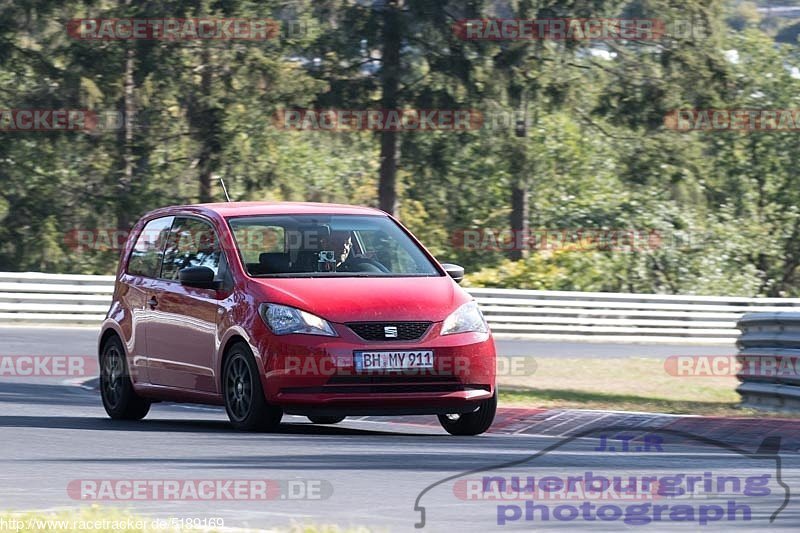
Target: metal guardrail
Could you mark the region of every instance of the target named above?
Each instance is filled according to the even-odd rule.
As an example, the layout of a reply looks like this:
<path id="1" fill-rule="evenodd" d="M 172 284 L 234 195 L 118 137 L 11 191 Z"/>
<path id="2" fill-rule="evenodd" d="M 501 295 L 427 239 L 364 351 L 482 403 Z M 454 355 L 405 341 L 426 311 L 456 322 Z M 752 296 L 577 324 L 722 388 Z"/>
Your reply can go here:
<path id="1" fill-rule="evenodd" d="M 635 294 L 474 288 L 466 288 L 479 303 L 494 332 L 499 335 L 539 339 L 595 340 L 627 342 L 670 342 L 733 344 L 738 336 L 737 321 L 747 312 L 769 312 L 800 311 L 800 299 Z M 0 323 L 74 324 L 99 325 L 107 311 L 113 291 L 114 276 L 63 275 L 36 273 L 0 273 Z"/>
<path id="2" fill-rule="evenodd" d="M 737 341 L 738 353 L 742 367 L 738 376 L 741 382 L 737 389 L 744 406 L 759 408 L 791 410 L 800 410 L 800 312 L 785 312 L 781 313 L 754 313 L 744 315 L 737 324 L 742 333 Z"/>

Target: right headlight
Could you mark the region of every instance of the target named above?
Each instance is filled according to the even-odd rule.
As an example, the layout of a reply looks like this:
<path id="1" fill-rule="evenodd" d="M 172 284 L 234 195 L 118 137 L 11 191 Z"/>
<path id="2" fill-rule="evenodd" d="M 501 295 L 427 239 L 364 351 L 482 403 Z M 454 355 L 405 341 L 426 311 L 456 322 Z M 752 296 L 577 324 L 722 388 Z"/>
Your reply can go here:
<path id="1" fill-rule="evenodd" d="M 293 333 L 299 333 L 315 335 L 332 336 L 337 336 L 329 322 L 317 316 L 302 310 L 287 306 L 277 304 L 265 303 L 259 307 L 259 312 L 262 318 L 269 328 L 277 335 L 283 335 Z"/>
<path id="2" fill-rule="evenodd" d="M 488 331 L 488 326 L 475 300 L 462 305 L 447 317 L 444 321 L 442 326 L 441 335 L 469 332 L 480 332 L 484 333 Z"/>

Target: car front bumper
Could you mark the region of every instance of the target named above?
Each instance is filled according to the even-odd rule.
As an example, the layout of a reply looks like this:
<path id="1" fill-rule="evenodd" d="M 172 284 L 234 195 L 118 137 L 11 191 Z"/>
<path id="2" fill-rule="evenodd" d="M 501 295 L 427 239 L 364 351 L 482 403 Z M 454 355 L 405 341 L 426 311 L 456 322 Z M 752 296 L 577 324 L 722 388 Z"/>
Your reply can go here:
<path id="1" fill-rule="evenodd" d="M 365 341 L 350 331 L 343 331 L 340 337 L 325 337 L 295 334 L 283 336 L 266 335 L 257 347 L 262 357 L 264 368 L 262 383 L 267 401 L 280 406 L 289 414 L 392 415 L 461 413 L 474 411 L 482 401 L 491 398 L 495 392 L 496 354 L 493 339 L 489 333 L 465 333 L 442 336 L 438 335 L 441 324 L 437 322 L 422 338 L 412 342 Z M 360 372 L 354 366 L 355 351 L 410 351 L 431 349 L 434 360 L 432 368 L 401 371 Z"/>

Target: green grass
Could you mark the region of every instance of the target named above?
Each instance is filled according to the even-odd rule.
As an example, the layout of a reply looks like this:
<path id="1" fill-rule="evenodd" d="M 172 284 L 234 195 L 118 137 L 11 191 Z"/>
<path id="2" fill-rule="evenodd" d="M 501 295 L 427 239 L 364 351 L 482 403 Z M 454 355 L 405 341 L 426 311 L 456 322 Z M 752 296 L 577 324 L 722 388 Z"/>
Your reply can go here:
<path id="1" fill-rule="evenodd" d="M 674 377 L 665 372 L 663 360 L 644 358 L 588 359 L 539 358 L 535 373 L 525 376 L 498 376 L 501 406 L 523 406 L 545 408 L 567 408 L 636 411 L 714 416 L 779 416 L 785 418 L 799 415 L 783 414 L 775 415 L 738 407 L 739 395 L 734 391 L 739 382 L 733 377 Z"/>

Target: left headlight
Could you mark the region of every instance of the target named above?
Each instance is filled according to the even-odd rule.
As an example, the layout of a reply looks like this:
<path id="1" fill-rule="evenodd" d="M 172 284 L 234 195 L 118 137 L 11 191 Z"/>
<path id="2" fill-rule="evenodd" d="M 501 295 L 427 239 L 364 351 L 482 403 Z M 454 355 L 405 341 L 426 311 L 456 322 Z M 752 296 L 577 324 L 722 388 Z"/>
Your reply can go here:
<path id="1" fill-rule="evenodd" d="M 287 306 L 268 303 L 260 304 L 259 311 L 262 318 L 269 328 L 277 335 L 283 335 L 293 333 L 297 333 L 328 336 L 337 336 L 329 322 L 317 316 L 302 310 Z"/>
<path id="2" fill-rule="evenodd" d="M 441 335 L 469 332 L 479 332 L 484 333 L 488 331 L 488 326 L 476 302 L 472 301 L 462 305 L 445 319 L 442 326 Z"/>

